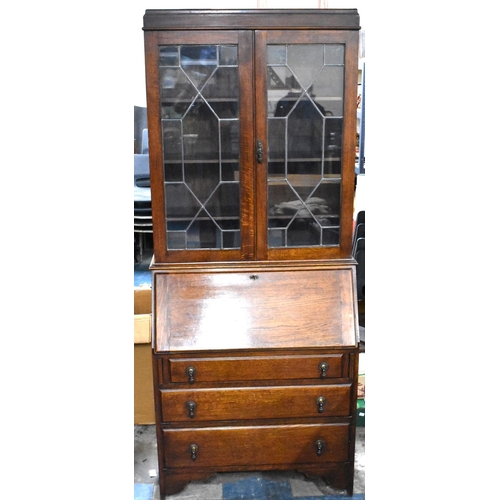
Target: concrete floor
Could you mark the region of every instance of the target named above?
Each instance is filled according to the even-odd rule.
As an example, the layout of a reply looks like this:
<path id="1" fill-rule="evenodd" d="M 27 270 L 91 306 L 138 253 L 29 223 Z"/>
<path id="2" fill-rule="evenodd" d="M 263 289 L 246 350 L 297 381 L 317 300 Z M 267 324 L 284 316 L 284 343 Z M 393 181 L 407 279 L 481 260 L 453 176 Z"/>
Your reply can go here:
<path id="1" fill-rule="evenodd" d="M 271 498 L 275 500 L 287 499 L 300 500 L 305 499 L 312 500 L 319 499 L 326 500 L 335 499 L 340 500 L 345 498 L 345 491 L 336 490 L 328 486 L 321 478 L 309 479 L 302 474 L 295 472 L 263 472 L 261 473 L 225 473 L 217 474 L 207 481 L 190 483 L 183 491 L 165 499 L 190 500 L 222 500 L 228 498 L 252 499 Z M 157 474 L 158 470 L 157 450 L 155 429 L 153 425 L 134 426 L 134 484 L 139 485 L 144 485 L 144 491 L 136 490 L 135 500 L 160 500 Z M 365 484 L 365 427 L 357 427 L 355 461 L 354 500 L 364 500 Z M 253 491 L 259 489 L 260 493 L 248 493 L 241 496 L 241 492 L 230 495 L 223 493 L 223 488 L 228 491 L 229 483 L 248 485 L 249 489 Z M 275 486 L 273 492 L 266 496 L 262 487 L 263 483 L 269 490 Z M 280 487 L 285 484 L 285 488 Z"/>

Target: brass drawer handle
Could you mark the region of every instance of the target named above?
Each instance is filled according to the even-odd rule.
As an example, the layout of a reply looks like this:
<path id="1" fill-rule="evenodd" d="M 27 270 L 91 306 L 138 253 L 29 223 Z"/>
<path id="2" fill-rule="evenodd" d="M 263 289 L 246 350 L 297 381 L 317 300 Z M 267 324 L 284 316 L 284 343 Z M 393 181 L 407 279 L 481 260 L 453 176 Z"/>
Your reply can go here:
<path id="1" fill-rule="evenodd" d="M 317 456 L 321 456 L 324 450 L 326 443 L 322 440 L 317 440 L 315 444 L 316 448 L 316 452 Z"/>
<path id="2" fill-rule="evenodd" d="M 186 370 L 186 374 L 188 375 L 188 379 L 190 384 L 193 384 L 195 380 L 194 377 L 195 373 L 196 375 L 196 370 L 193 366 L 189 366 Z"/>
<path id="3" fill-rule="evenodd" d="M 186 403 L 186 407 L 188 411 L 188 414 L 190 418 L 194 418 L 195 414 L 195 410 L 197 406 L 197 404 L 193 401 L 189 401 Z"/>
<path id="4" fill-rule="evenodd" d="M 195 444 L 191 444 L 190 446 L 190 450 L 191 458 L 194 462 L 195 461 L 197 457 L 198 449 L 199 449 L 197 445 Z"/>
<path id="5" fill-rule="evenodd" d="M 325 362 L 321 362 L 318 366 L 319 369 L 321 373 L 320 377 L 322 378 L 326 378 L 326 373 L 329 368 L 329 365 Z"/>
<path id="6" fill-rule="evenodd" d="M 318 407 L 318 413 L 323 413 L 324 411 L 324 407 L 326 403 L 326 398 L 322 396 L 319 396 L 316 401 L 316 403 Z"/>

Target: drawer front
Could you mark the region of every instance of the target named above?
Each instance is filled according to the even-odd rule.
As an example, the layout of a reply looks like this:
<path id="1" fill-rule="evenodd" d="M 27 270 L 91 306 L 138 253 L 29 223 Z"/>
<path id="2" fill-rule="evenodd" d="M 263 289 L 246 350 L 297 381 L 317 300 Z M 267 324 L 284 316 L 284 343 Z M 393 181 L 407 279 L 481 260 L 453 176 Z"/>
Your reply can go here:
<path id="1" fill-rule="evenodd" d="M 302 425 L 278 426 L 205 428 L 197 429 L 164 429 L 162 433 L 164 452 L 164 467 L 214 467 L 254 465 L 315 464 L 320 463 L 346 461 L 349 459 L 349 424 L 326 424 L 322 425 Z"/>
<path id="2" fill-rule="evenodd" d="M 345 352 L 337 354 L 301 356 L 261 356 L 210 358 L 189 358 L 169 359 L 170 380 L 174 383 L 184 383 L 268 380 L 331 379 L 343 377 L 343 371 Z"/>
<path id="3" fill-rule="evenodd" d="M 311 386 L 277 387 L 197 389 L 189 390 L 161 390 L 162 418 L 163 422 L 176 422 L 226 420 L 236 420 L 286 418 L 327 416 L 348 416 L 350 412 L 350 402 L 351 384 L 341 384 L 332 386 L 320 385 Z"/>

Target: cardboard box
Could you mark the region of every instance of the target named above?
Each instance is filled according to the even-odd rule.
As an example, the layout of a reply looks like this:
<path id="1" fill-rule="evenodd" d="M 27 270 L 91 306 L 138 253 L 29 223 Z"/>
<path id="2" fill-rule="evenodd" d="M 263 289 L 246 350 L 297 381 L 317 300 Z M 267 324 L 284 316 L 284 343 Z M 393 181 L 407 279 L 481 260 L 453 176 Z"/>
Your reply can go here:
<path id="1" fill-rule="evenodd" d="M 155 423 L 153 381 L 152 358 L 151 331 L 152 295 L 150 286 L 134 287 L 134 425 L 146 425 Z"/>

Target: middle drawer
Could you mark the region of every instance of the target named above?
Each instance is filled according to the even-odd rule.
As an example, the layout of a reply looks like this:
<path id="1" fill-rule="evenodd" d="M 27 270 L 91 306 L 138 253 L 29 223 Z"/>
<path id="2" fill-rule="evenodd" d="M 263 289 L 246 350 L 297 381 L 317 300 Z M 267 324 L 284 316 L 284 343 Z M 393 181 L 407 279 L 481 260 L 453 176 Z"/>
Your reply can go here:
<path id="1" fill-rule="evenodd" d="M 176 422 L 225 420 L 237 420 L 291 418 L 326 416 L 350 416 L 350 400 L 351 384 L 339 384 L 328 386 L 323 385 L 301 386 L 257 387 L 229 388 L 216 388 L 188 390 L 160 390 L 161 399 L 162 419 L 163 423 Z"/>

